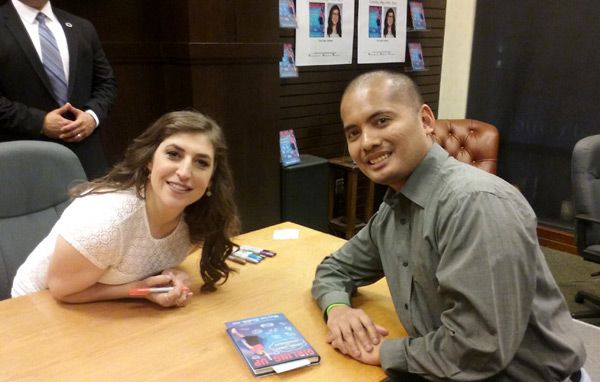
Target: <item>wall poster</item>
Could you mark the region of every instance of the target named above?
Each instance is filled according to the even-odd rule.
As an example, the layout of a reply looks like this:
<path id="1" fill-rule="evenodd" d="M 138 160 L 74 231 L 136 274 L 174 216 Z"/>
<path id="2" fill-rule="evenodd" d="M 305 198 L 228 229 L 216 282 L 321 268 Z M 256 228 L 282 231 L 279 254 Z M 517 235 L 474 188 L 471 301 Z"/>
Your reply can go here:
<path id="1" fill-rule="evenodd" d="M 357 63 L 380 63 L 405 62 L 406 46 L 407 0 L 359 0 L 358 21 L 358 58 Z"/>
<path id="2" fill-rule="evenodd" d="M 298 28 L 296 32 L 296 66 L 343 64 L 352 64 L 355 0 L 298 0 L 296 6 Z"/>

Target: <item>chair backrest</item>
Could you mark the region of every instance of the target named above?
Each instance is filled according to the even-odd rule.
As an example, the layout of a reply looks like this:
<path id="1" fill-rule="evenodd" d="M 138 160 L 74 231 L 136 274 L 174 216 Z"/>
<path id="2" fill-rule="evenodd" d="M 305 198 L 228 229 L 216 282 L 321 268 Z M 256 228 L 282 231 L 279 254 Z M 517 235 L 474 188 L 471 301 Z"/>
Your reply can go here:
<path id="1" fill-rule="evenodd" d="M 575 214 L 584 214 L 596 219 L 600 219 L 600 135 L 592 135 L 584 138 L 577 142 L 573 150 L 571 165 L 571 171 L 574 205 Z M 600 228 L 596 225 L 589 225 L 585 236 L 586 241 L 585 245 L 600 244 Z"/>
<path id="2" fill-rule="evenodd" d="M 0 142 L 0 225 L 0 300 L 10 297 L 10 289 L 16 271 L 36 245 L 48 234 L 60 215 L 69 203 L 68 188 L 74 181 L 86 179 L 82 166 L 74 153 L 60 144 L 39 141 Z"/>
<path id="3" fill-rule="evenodd" d="M 452 156 L 458 160 L 467 163 L 496 175 L 499 143 L 499 133 L 495 126 L 484 122 L 471 119 L 440 119 L 436 121 L 432 135 L 436 141 L 441 146 Z"/>

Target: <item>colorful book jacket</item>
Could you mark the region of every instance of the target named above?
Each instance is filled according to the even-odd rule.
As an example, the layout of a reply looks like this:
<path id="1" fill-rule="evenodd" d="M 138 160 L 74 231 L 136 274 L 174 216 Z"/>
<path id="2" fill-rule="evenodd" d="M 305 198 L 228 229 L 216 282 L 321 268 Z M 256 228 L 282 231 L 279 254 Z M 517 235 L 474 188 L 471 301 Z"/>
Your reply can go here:
<path id="1" fill-rule="evenodd" d="M 279 132 L 280 136 L 280 150 L 281 160 L 283 167 L 286 167 L 295 164 L 299 163 L 301 161 L 297 145 L 293 130 L 284 130 Z"/>
<path id="2" fill-rule="evenodd" d="M 235 346 L 255 376 L 259 376 L 282 372 L 300 367 L 318 364 L 320 361 L 320 357 L 315 350 L 304 338 L 282 312 L 234 321 L 226 322 L 226 330 Z"/>
<path id="3" fill-rule="evenodd" d="M 279 12 L 280 28 L 297 28 L 297 22 L 295 9 L 295 5 L 293 0 L 279 0 Z"/>
<path id="4" fill-rule="evenodd" d="M 293 46 L 289 43 L 285 43 L 283 46 L 283 54 L 282 59 L 279 64 L 280 78 L 289 78 L 298 77 L 298 71 L 295 63 Z"/>
<path id="5" fill-rule="evenodd" d="M 378 6 L 369 6 L 369 13 L 368 36 L 370 38 L 381 38 L 381 25 L 382 7 Z"/>
<path id="6" fill-rule="evenodd" d="M 425 70 L 425 65 L 423 57 L 422 48 L 420 43 L 408 43 L 409 52 L 412 68 L 414 71 L 418 71 Z"/>
<path id="7" fill-rule="evenodd" d="M 309 38 L 320 38 L 324 37 L 324 33 L 325 11 L 325 3 L 319 2 L 309 2 Z"/>
<path id="8" fill-rule="evenodd" d="M 426 25 L 425 16 L 424 12 L 423 5 L 420 1 L 410 1 L 409 4 L 411 15 L 412 24 L 414 30 L 427 30 Z"/>

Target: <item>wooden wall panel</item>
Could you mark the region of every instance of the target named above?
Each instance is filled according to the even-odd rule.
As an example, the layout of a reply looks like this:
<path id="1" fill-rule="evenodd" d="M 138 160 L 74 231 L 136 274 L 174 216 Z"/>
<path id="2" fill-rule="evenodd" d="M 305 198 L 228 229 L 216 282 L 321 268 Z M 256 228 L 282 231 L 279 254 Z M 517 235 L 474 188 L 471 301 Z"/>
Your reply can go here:
<path id="1" fill-rule="evenodd" d="M 118 82 L 119 95 L 109 120 L 101 129 L 105 150 L 111 163 L 119 160 L 128 143 L 161 114 L 176 109 L 193 108 L 211 116 L 224 128 L 231 152 L 230 159 L 236 182 L 236 197 L 241 215 L 244 232 L 279 222 L 280 211 L 279 190 L 279 147 L 276 121 L 279 109 L 279 91 L 278 62 L 281 56 L 281 47 L 278 41 L 278 20 L 276 4 L 257 0 L 141 0 L 86 2 L 71 0 L 53 0 L 53 5 L 88 19 L 95 25 Z"/>

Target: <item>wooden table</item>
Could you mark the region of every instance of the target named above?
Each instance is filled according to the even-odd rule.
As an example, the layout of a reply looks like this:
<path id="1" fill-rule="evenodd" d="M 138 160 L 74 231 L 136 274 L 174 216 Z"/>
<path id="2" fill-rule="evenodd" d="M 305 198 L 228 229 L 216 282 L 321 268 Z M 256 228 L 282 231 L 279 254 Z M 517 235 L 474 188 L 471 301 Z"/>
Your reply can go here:
<path id="1" fill-rule="evenodd" d="M 379 381 L 386 377 L 380 368 L 361 364 L 338 353 L 325 343 L 326 328 L 320 311 L 311 297 L 310 290 L 315 268 L 323 257 L 343 244 L 345 240 L 291 223 L 283 223 L 239 236 L 235 242 L 275 250 L 278 255 L 259 264 L 234 265 L 240 272 L 231 275 L 229 281 L 213 293 L 195 295 L 191 304 L 183 309 L 164 309 L 143 300 L 126 300 L 75 305 L 56 302 L 46 291 L 0 302 L 0 381 L 202 381 L 235 382 L 256 380 L 225 333 L 224 321 L 283 311 L 322 357 L 322 364 L 264 378 L 274 381 L 355 381 L 359 375 L 361 381 Z M 361 289 L 354 301 L 355 305 L 364 309 L 379 323 L 389 328 L 393 337 L 406 335 L 395 314 L 385 282 L 381 282 Z M 273 230 L 282 228 L 297 228 L 301 232 L 298 240 L 277 241 L 272 239 Z M 202 284 L 196 270 L 198 253 L 189 257 L 181 266 L 194 275 L 194 291 Z"/>

